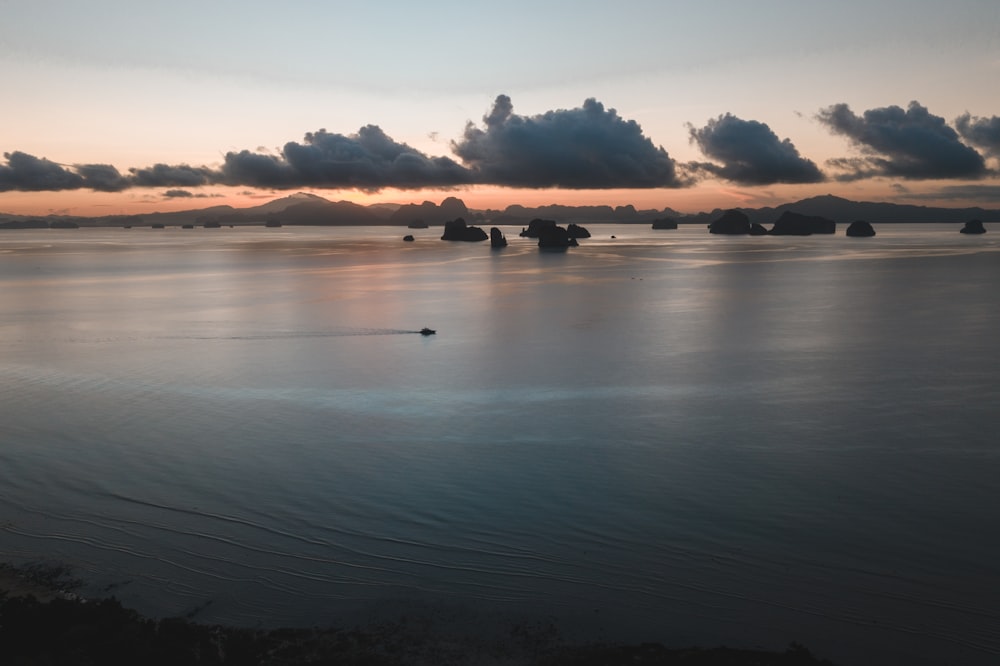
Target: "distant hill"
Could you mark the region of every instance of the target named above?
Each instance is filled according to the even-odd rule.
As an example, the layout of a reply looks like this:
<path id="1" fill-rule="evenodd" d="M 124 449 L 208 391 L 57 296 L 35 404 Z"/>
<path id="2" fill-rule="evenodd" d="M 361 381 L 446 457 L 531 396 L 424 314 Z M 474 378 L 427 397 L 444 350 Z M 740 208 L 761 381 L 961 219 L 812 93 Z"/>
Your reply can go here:
<path id="1" fill-rule="evenodd" d="M 239 209 L 241 213 L 253 215 L 260 214 L 264 215 L 281 213 L 291 207 L 303 204 L 316 204 L 318 205 L 330 203 L 329 200 L 314 194 L 300 192 L 277 199 L 272 200 L 264 204 L 250 208 L 244 209 Z"/>
<path id="2" fill-rule="evenodd" d="M 421 204 L 407 204 L 401 206 L 391 214 L 390 219 L 391 224 L 406 226 L 412 223 L 421 222 L 431 225 L 442 225 L 457 218 L 469 218 L 473 216 L 463 201 L 454 197 L 448 197 L 439 205 L 426 201 Z"/>
<path id="3" fill-rule="evenodd" d="M 230 208 L 218 214 L 205 214 L 205 211 L 197 211 L 196 223 L 212 222 L 225 226 L 261 225 L 270 222 L 285 225 L 328 226 L 341 225 L 378 225 L 387 223 L 389 213 L 383 209 L 368 207 L 345 201 L 333 202 L 321 197 L 306 193 L 296 193 L 258 206 L 241 209 Z M 156 221 L 153 216 L 146 216 L 152 221 Z"/>
<path id="4" fill-rule="evenodd" d="M 787 211 L 804 215 L 825 217 L 841 224 L 849 224 L 857 220 L 863 220 L 872 223 L 963 223 L 973 219 L 979 219 L 984 222 L 1000 222 L 1000 211 L 980 208 L 945 208 L 871 202 L 856 202 L 830 195 L 822 195 L 771 208 L 736 208 L 748 216 L 752 223 L 771 224 Z M 720 208 L 711 212 L 678 217 L 681 223 L 700 223 L 707 224 L 721 216 L 725 211 Z"/>
<path id="5" fill-rule="evenodd" d="M 0 228 L 44 228 L 56 223 L 76 222 L 81 227 L 104 226 L 138 226 L 218 223 L 227 226 L 262 225 L 268 222 L 278 222 L 284 225 L 385 225 L 404 226 L 419 220 L 431 225 L 441 225 L 458 217 L 482 223 L 525 226 L 534 218 L 553 219 L 559 222 L 624 223 L 652 224 L 652 220 L 669 217 L 683 224 L 708 224 L 722 216 L 724 209 L 686 215 L 668 208 L 661 210 L 637 210 L 632 206 L 575 206 L 553 205 L 534 207 L 512 205 L 502 210 L 469 210 L 461 199 L 449 196 L 439 204 L 379 204 L 364 206 L 346 201 L 333 202 L 314 194 L 297 193 L 248 208 L 234 208 L 226 205 L 168 213 L 96 217 L 0 215 Z M 830 195 L 823 195 L 773 207 L 736 209 L 746 214 L 752 223 L 770 225 L 786 212 L 823 217 L 845 225 L 858 220 L 874 223 L 962 223 L 975 219 L 988 223 L 1000 222 L 1000 211 L 980 208 L 946 208 L 871 202 L 856 202 Z"/>

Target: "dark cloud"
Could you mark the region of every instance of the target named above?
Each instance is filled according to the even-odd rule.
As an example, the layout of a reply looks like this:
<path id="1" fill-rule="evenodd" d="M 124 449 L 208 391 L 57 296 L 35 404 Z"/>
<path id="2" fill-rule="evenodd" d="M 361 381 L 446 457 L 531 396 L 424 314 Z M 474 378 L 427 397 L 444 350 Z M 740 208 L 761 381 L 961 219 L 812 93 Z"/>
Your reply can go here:
<path id="1" fill-rule="evenodd" d="M 968 142 L 982 149 L 989 155 L 993 157 L 1000 157 L 1000 117 L 984 118 L 972 117 L 968 112 L 955 119 L 955 125 L 960 135 Z"/>
<path id="2" fill-rule="evenodd" d="M 85 188 L 107 192 L 118 192 L 132 187 L 197 186 L 211 183 L 219 179 L 210 169 L 184 166 L 173 167 L 161 164 L 148 169 L 131 169 L 128 175 L 122 175 L 115 166 L 103 164 L 81 164 L 66 166 L 18 151 L 3 154 L 7 161 L 6 165 L 0 164 L 0 191 L 18 190 L 25 191 L 53 191 L 81 189 Z"/>
<path id="3" fill-rule="evenodd" d="M 848 180 L 881 176 L 908 179 L 931 179 L 976 178 L 987 175 L 984 158 L 974 149 L 962 143 L 957 132 L 940 117 L 930 114 L 925 107 L 913 100 L 905 111 L 897 106 L 872 109 L 859 116 L 853 113 L 847 104 L 836 104 L 820 111 L 816 118 L 833 132 L 848 138 L 865 156 L 857 158 L 844 158 L 829 160 L 831 165 L 846 172 L 837 179 Z"/>
<path id="4" fill-rule="evenodd" d="M 390 137 L 378 126 L 366 125 L 350 136 L 318 129 L 274 152 L 262 149 L 227 152 L 220 168 L 159 163 L 122 174 L 114 166 L 103 164 L 64 165 L 18 151 L 4 153 L 0 166 L 0 191 L 51 191 L 87 188 L 110 193 L 131 188 L 164 188 L 166 197 L 192 196 L 189 190 L 216 184 L 271 189 L 324 188 L 364 190 L 442 188 L 479 184 L 534 188 L 590 189 L 684 187 L 695 181 L 689 176 L 707 173 L 743 185 L 821 182 L 825 177 L 815 163 L 801 156 L 789 139 L 779 139 L 765 123 L 743 120 L 727 113 L 698 128 L 689 125 L 690 138 L 710 161 L 679 166 L 662 147 L 655 146 L 636 121 L 626 120 L 591 97 L 578 108 L 554 110 L 530 117 L 516 114 L 509 96 L 499 95 L 479 126 L 469 121 L 460 140 L 450 142 L 455 157 L 431 157 Z M 905 179 L 980 177 L 989 173 L 982 155 L 958 137 L 1000 157 L 1000 118 L 975 118 L 967 114 L 956 119 L 957 131 L 914 101 L 905 111 L 898 107 L 872 109 L 857 117 L 845 103 L 819 111 L 818 119 L 835 133 L 849 138 L 861 151 L 861 156 L 829 161 L 843 172 L 838 178 L 850 180 L 871 176 L 887 176 Z"/>
<path id="5" fill-rule="evenodd" d="M 221 198 L 223 195 L 212 193 L 196 193 L 181 189 L 169 189 L 162 193 L 163 197 L 170 199 L 183 198 Z"/>
<path id="6" fill-rule="evenodd" d="M 40 158 L 18 151 L 4 153 L 7 165 L 0 164 L 0 191 L 45 191 L 78 189 L 86 186 L 84 177 L 56 163 L 44 158 Z"/>
<path id="7" fill-rule="evenodd" d="M 277 156 L 253 152 L 244 149 L 238 152 L 228 152 L 225 157 L 225 164 L 222 170 L 222 177 L 227 184 L 281 189 L 285 188 L 294 187 L 295 180 L 293 171 L 283 159 Z"/>
<path id="8" fill-rule="evenodd" d="M 83 178 L 83 187 L 106 192 L 117 192 L 128 188 L 132 185 L 127 178 L 122 176 L 118 169 L 111 165 L 93 164 L 74 165 L 75 172 Z"/>
<path id="9" fill-rule="evenodd" d="M 696 144 L 706 156 L 723 164 L 699 163 L 688 165 L 693 169 L 708 172 L 715 176 L 744 185 L 765 185 L 777 183 L 812 183 L 821 182 L 826 179 L 815 163 L 801 156 L 795 147 L 788 139 L 780 140 L 766 124 L 751 120 L 743 120 L 728 113 L 710 121 L 702 128 L 689 127 L 691 141 Z"/>
<path id="10" fill-rule="evenodd" d="M 222 170 L 222 181 L 231 185 L 243 185 L 281 189 L 309 186 L 376 190 L 387 187 L 414 189 L 426 187 L 447 187 L 473 183 L 470 171 L 448 157 L 430 157 L 389 137 L 377 126 L 367 125 L 353 135 L 347 136 L 321 130 L 306 134 L 303 143 L 289 142 L 283 148 L 280 156 L 244 151 L 227 153 Z"/>
<path id="11" fill-rule="evenodd" d="M 212 184 L 220 180 L 220 175 L 217 171 L 204 167 L 194 167 L 187 165 L 170 165 L 159 163 L 151 167 L 143 168 L 133 168 L 129 170 L 131 185 L 137 187 L 195 187 Z"/>
<path id="12" fill-rule="evenodd" d="M 476 174 L 477 183 L 536 188 L 554 187 L 581 189 L 675 187 L 686 184 L 678 177 L 675 163 L 662 147 L 655 147 L 635 121 L 626 121 L 594 99 L 585 100 L 582 108 L 551 111 L 531 117 L 514 114 L 510 97 L 500 94 L 489 114 L 484 117 L 485 130 L 470 122 L 466 127 L 462 140 L 452 144 L 453 150 Z"/>
<path id="13" fill-rule="evenodd" d="M 117 191 L 133 187 L 189 188 L 217 184 L 283 189 L 307 187 L 353 188 L 372 191 L 387 187 L 418 189 L 426 187 L 448 187 L 473 183 L 472 173 L 449 157 L 430 157 L 389 137 L 379 127 L 368 125 L 349 137 L 324 130 L 306 134 L 303 143 L 288 142 L 279 155 L 246 150 L 228 153 L 221 169 L 183 165 L 156 164 L 146 168 L 131 168 L 125 177 L 111 165 L 77 165 L 71 168 L 20 152 L 5 153 L 8 165 L 0 165 L 0 190 L 61 190 L 87 188 L 104 191 Z"/>

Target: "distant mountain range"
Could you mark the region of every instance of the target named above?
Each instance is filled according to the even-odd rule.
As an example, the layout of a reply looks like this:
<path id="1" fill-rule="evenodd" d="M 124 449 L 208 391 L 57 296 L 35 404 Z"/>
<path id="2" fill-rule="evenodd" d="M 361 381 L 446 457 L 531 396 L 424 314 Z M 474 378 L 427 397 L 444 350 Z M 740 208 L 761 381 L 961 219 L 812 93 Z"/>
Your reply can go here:
<path id="1" fill-rule="evenodd" d="M 870 202 L 857 202 L 830 195 L 822 195 L 779 206 L 754 209 L 744 208 L 737 209 L 747 214 L 752 223 L 771 224 L 785 212 L 792 212 L 813 216 L 820 216 L 844 225 L 859 220 L 875 223 L 962 223 L 975 219 L 985 222 L 1000 222 L 1000 210 L 983 209 L 979 207 L 959 208 L 949 208 Z M 717 209 L 711 212 L 684 216 L 678 220 L 685 223 L 708 223 L 721 216 L 724 211 Z"/>
<path id="2" fill-rule="evenodd" d="M 474 224 L 526 226 L 534 218 L 553 219 L 560 223 L 650 223 L 656 219 L 670 218 L 682 224 L 707 224 L 719 218 L 725 211 L 721 209 L 695 214 L 683 214 L 668 208 L 661 210 L 637 210 L 632 206 L 570 206 L 554 205 L 535 207 L 512 205 L 502 210 L 471 210 L 458 198 L 450 197 L 438 204 L 430 202 L 400 205 L 382 204 L 365 206 L 345 201 L 334 202 L 313 194 L 297 193 L 258 206 L 238 209 L 227 205 L 187 211 L 126 216 L 121 215 L 100 217 L 0 215 L 0 228 L 41 228 L 53 226 L 167 226 L 198 225 L 241 226 L 265 224 L 327 226 L 365 225 L 406 226 L 417 223 L 438 226 L 459 216 Z M 842 224 L 862 220 L 872 223 L 963 223 L 976 218 L 984 222 L 1000 222 L 1000 211 L 980 208 L 947 208 L 853 201 L 826 194 L 775 207 L 735 209 L 745 213 L 754 224 L 770 225 L 785 212 L 824 217 Z"/>

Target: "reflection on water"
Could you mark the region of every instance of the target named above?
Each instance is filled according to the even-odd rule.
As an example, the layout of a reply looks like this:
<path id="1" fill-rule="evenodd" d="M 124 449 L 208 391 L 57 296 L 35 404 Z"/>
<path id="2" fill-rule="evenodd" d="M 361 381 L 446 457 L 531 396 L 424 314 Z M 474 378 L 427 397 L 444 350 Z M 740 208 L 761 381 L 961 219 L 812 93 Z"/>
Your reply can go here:
<path id="1" fill-rule="evenodd" d="M 877 238 L 716 238 L 695 227 L 669 231 L 597 226 L 592 239 L 564 254 L 544 254 L 515 234 L 501 253 L 482 245 L 443 243 L 428 229 L 409 244 L 393 229 L 241 229 L 185 234 L 136 230 L 16 231 L 0 235 L 0 497 L 3 552 L 12 559 L 53 558 L 70 562 L 93 584 L 150 613 L 178 615 L 212 602 L 199 619 L 242 624 L 353 624 L 410 606 L 460 609 L 463 617 L 553 618 L 567 637 L 780 647 L 795 639 L 842 663 L 937 663 L 960 654 L 963 664 L 994 663 L 1000 650 L 997 598 L 1000 533 L 993 497 L 1000 459 L 995 436 L 1000 360 L 993 347 L 1000 320 L 990 289 L 1000 277 L 996 238 L 961 236 L 953 227 L 880 227 Z"/>

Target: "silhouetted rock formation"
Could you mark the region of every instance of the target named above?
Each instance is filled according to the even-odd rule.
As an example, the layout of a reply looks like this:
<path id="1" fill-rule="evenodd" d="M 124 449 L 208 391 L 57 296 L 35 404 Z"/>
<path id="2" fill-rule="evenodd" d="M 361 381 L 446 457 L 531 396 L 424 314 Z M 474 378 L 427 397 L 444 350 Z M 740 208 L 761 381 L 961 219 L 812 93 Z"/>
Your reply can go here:
<path id="1" fill-rule="evenodd" d="M 403 241 L 409 242 L 413 242 L 415 240 L 413 235 L 406 235 L 403 237 Z"/>
<path id="2" fill-rule="evenodd" d="M 721 217 L 709 224 L 709 232 L 713 234 L 734 235 L 745 235 L 750 233 L 751 225 L 748 216 L 743 212 L 736 210 L 728 210 Z"/>
<path id="3" fill-rule="evenodd" d="M 571 237 L 578 239 L 583 238 L 590 238 L 591 236 L 590 232 L 585 228 L 574 223 L 570 223 L 567 227 L 567 231 Z"/>
<path id="4" fill-rule="evenodd" d="M 808 216 L 786 211 L 776 220 L 769 233 L 773 235 L 797 235 L 801 236 L 815 234 L 833 234 L 836 230 L 836 223 L 832 220 L 818 216 Z"/>
<path id="5" fill-rule="evenodd" d="M 545 229 L 553 228 L 557 226 L 555 220 L 535 218 L 530 221 L 527 228 L 523 228 L 519 235 L 522 237 L 539 238 L 541 232 Z"/>
<path id="6" fill-rule="evenodd" d="M 960 231 L 960 233 L 967 234 L 982 234 L 987 233 L 982 221 L 975 219 L 965 223 L 964 227 Z"/>
<path id="7" fill-rule="evenodd" d="M 877 234 L 871 224 L 866 221 L 858 220 L 849 225 L 846 231 L 846 235 L 850 237 L 872 237 Z"/>
<path id="8" fill-rule="evenodd" d="M 210 221 L 223 227 L 256 226 L 271 218 L 280 219 L 284 226 L 303 225 L 417 225 L 422 222 L 434 227 L 461 216 L 472 223 L 491 219 L 490 224 L 523 226 L 533 219 L 571 219 L 581 223 L 632 222 L 646 224 L 662 219 L 675 219 L 680 224 L 708 225 L 725 213 L 721 209 L 685 215 L 668 208 L 660 210 L 637 210 L 631 206 L 567 206 L 555 205 L 536 207 L 512 205 L 503 210 L 470 211 L 460 199 L 449 197 L 437 205 L 428 201 L 418 205 L 375 204 L 364 206 L 346 201 L 332 202 L 315 195 L 300 192 L 257 206 L 239 209 L 226 205 L 164 213 L 152 213 L 141 216 L 113 215 L 94 217 L 58 216 L 78 223 L 80 227 L 149 227 L 154 223 L 171 228 L 193 222 L 198 226 Z M 945 208 L 869 202 L 855 202 L 826 194 L 772 207 L 740 209 L 751 221 L 768 226 L 783 213 L 790 211 L 805 215 L 821 216 L 833 220 L 866 220 L 876 226 L 887 223 L 944 223 L 960 225 L 966 221 L 979 219 L 986 224 L 1000 224 L 1000 209 L 986 209 L 977 207 Z M 0 229 L 43 229 L 51 226 L 52 216 L 26 216 L 0 213 Z"/>
<path id="9" fill-rule="evenodd" d="M 422 220 L 415 220 L 409 223 L 406 227 L 413 229 L 425 229 L 429 227 L 428 223 Z"/>
<path id="10" fill-rule="evenodd" d="M 463 218 L 459 218 L 445 223 L 444 233 L 441 237 L 442 240 L 476 242 L 485 240 L 489 237 L 481 228 L 473 226 L 468 226 Z"/>
<path id="11" fill-rule="evenodd" d="M 678 229 L 678 224 L 676 220 L 669 218 L 661 218 L 653 220 L 651 228 L 655 230 L 664 229 Z"/>
<path id="12" fill-rule="evenodd" d="M 62 221 L 60 220 L 51 222 L 50 228 L 55 229 L 78 229 L 80 225 L 75 222 L 69 221 Z"/>
<path id="13" fill-rule="evenodd" d="M 551 226 L 544 226 L 539 233 L 538 248 L 545 250 L 564 250 L 570 247 L 574 247 L 578 245 L 577 240 L 571 235 L 567 229 L 554 224 Z"/>
<path id="14" fill-rule="evenodd" d="M 501 230 L 497 227 L 492 227 L 490 231 L 491 248 L 500 248 L 507 247 L 508 243 Z"/>
<path id="15" fill-rule="evenodd" d="M 758 223 L 752 223 L 749 231 L 749 235 L 754 236 L 759 236 L 766 235 L 769 233 L 767 229 Z"/>
<path id="16" fill-rule="evenodd" d="M 407 204 L 402 206 L 389 217 L 390 224 L 409 225 L 421 223 L 426 224 L 442 224 L 459 217 L 465 218 L 470 216 L 470 212 L 462 200 L 454 197 L 449 197 L 441 202 L 440 206 L 428 201 L 418 205 L 414 204 Z"/>

